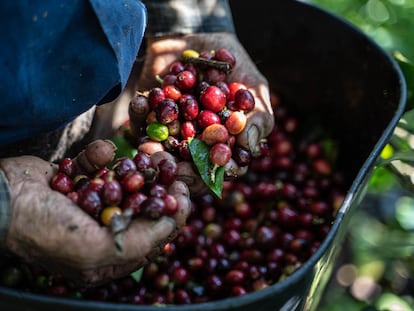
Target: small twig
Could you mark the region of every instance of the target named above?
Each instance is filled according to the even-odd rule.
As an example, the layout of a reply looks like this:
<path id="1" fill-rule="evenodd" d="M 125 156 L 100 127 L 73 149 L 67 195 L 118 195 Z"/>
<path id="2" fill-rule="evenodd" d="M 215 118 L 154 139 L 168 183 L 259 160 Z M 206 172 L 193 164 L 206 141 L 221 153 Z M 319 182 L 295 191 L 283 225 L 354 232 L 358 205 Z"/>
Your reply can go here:
<path id="1" fill-rule="evenodd" d="M 204 66 L 211 67 L 215 68 L 228 74 L 232 71 L 232 67 L 229 63 L 221 61 L 205 59 L 206 58 L 194 57 L 185 57 L 183 62 L 191 63 L 191 64 Z"/>

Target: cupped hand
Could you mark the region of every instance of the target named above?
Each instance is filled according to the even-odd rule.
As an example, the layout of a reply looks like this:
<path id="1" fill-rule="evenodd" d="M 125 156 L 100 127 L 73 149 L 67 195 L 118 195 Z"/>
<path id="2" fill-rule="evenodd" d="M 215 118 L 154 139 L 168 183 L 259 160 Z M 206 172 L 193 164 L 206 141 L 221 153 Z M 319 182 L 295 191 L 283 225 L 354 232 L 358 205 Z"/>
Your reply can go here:
<path id="1" fill-rule="evenodd" d="M 6 249 L 30 262 L 41 264 L 51 271 L 59 273 L 76 283 L 83 285 L 96 285 L 125 275 L 144 265 L 162 251 L 164 245 L 174 238 L 180 228 L 184 225 L 189 213 L 190 207 L 188 187 L 183 182 L 176 182 L 169 187 L 169 192 L 175 196 L 179 203 L 179 210 L 174 218 L 164 217 L 157 221 L 140 219 L 132 221 L 123 233 L 123 242 L 121 252 L 116 248 L 113 235 L 107 227 L 101 225 L 95 220 L 84 212 L 69 199 L 61 193 L 53 191 L 49 185 L 51 177 L 56 173 L 57 166 L 34 156 L 23 156 L 19 157 L 0 159 L 0 166 L 7 177 L 11 194 L 11 219 L 5 243 Z"/>
<path id="2" fill-rule="evenodd" d="M 258 69 L 255 64 L 239 41 L 235 34 L 227 33 L 200 33 L 191 35 L 159 37 L 147 39 L 147 46 L 146 55 L 139 81 L 137 85 L 140 90 L 147 90 L 155 86 L 159 85 L 155 78 L 157 75 L 162 76 L 166 74 L 171 63 L 180 58 L 183 50 L 190 49 L 201 51 L 212 50 L 220 48 L 225 48 L 231 51 L 236 59 L 236 64 L 232 70 L 228 77 L 228 82 L 239 82 L 243 84 L 251 91 L 255 98 L 255 109 L 248 113 L 246 127 L 237 137 L 237 143 L 241 146 L 249 150 L 255 156 L 259 151 L 259 142 L 270 133 L 274 125 L 273 111 L 271 106 L 270 99 L 268 82 Z M 192 194 L 203 192 L 203 188 L 201 178 L 195 173 L 188 175 L 191 170 L 191 165 L 187 164 L 182 165 L 183 170 L 181 175 L 188 185 Z M 227 175 L 231 177 L 236 177 L 246 173 L 246 167 L 238 167 L 236 163 L 233 161 L 227 165 L 226 170 Z"/>

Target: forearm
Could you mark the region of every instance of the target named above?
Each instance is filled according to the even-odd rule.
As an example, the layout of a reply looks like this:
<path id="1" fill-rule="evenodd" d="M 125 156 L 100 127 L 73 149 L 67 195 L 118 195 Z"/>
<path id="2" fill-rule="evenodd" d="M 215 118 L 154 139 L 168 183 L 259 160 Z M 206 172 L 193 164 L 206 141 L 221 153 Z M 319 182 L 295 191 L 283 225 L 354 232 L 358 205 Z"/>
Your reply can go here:
<path id="1" fill-rule="evenodd" d="M 11 216 L 10 205 L 10 195 L 8 183 L 4 173 L 0 168 L 0 249 L 4 248 L 4 243 L 6 238 Z"/>
<path id="2" fill-rule="evenodd" d="M 143 0 L 148 10 L 148 24 L 146 32 L 146 36 L 159 36 L 175 34 L 187 34 L 205 32 L 235 32 L 233 21 L 229 4 L 227 0 Z"/>

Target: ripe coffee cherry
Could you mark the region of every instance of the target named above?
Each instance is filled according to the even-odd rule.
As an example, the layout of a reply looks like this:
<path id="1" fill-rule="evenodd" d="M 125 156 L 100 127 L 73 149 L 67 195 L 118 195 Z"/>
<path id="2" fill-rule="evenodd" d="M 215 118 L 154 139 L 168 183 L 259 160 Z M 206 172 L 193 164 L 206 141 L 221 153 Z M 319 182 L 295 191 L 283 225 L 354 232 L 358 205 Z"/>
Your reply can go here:
<path id="1" fill-rule="evenodd" d="M 225 126 L 230 134 L 235 135 L 237 135 L 243 131 L 245 127 L 247 122 L 247 118 L 245 114 L 241 111 L 235 111 L 230 114 L 230 116 L 226 119 L 225 124 Z"/>
<path id="2" fill-rule="evenodd" d="M 225 81 L 219 81 L 215 83 L 215 86 L 219 87 L 225 95 L 227 100 L 230 92 L 228 85 Z"/>
<path id="3" fill-rule="evenodd" d="M 211 85 L 205 89 L 200 95 L 200 101 L 203 106 L 208 109 L 214 112 L 217 112 L 223 109 L 226 103 L 226 96 L 221 89 L 216 86 L 212 85 Z"/>
<path id="4" fill-rule="evenodd" d="M 213 124 L 220 124 L 221 122 L 220 118 L 217 114 L 210 110 L 201 110 L 197 118 L 197 122 L 200 128 L 205 128 L 210 125 Z"/>
<path id="5" fill-rule="evenodd" d="M 183 71 L 182 71 L 177 74 L 177 78 L 175 84 L 180 90 L 185 90 L 183 91 L 189 90 L 195 87 L 197 81 L 196 77 L 191 71 L 185 70 Z"/>
<path id="6" fill-rule="evenodd" d="M 59 163 L 59 171 L 64 173 L 70 177 L 72 178 L 75 176 L 77 168 L 76 166 L 76 162 L 72 160 L 74 159 L 68 158 L 63 158 Z"/>
<path id="7" fill-rule="evenodd" d="M 138 171 L 143 171 L 141 170 L 147 169 L 152 167 L 152 164 L 150 156 L 145 153 L 141 152 L 139 152 L 134 156 L 133 160 L 136 166 Z"/>
<path id="8" fill-rule="evenodd" d="M 173 121 L 178 119 L 178 107 L 174 100 L 168 98 L 161 101 L 155 106 L 154 110 L 156 114 L 157 121 L 163 124 L 167 124 Z"/>
<path id="9" fill-rule="evenodd" d="M 176 75 L 174 74 L 168 74 L 163 77 L 161 85 L 162 85 L 163 89 L 168 86 L 174 86 L 175 84 L 176 79 Z"/>
<path id="10" fill-rule="evenodd" d="M 122 191 L 122 187 L 119 181 L 116 179 L 109 178 L 105 183 L 102 190 L 102 198 L 103 202 L 107 205 L 119 205 L 122 199 L 123 194 Z"/>
<path id="11" fill-rule="evenodd" d="M 109 172 L 109 168 L 105 167 L 102 167 L 104 168 L 100 168 L 95 174 L 95 177 L 104 178 L 107 173 Z"/>
<path id="12" fill-rule="evenodd" d="M 127 157 L 123 157 L 115 160 L 112 169 L 115 173 L 117 178 L 121 179 L 131 171 L 136 171 L 136 165 L 132 159 Z"/>
<path id="13" fill-rule="evenodd" d="M 236 59 L 235 57 L 228 49 L 224 48 L 220 48 L 216 50 L 213 58 L 216 60 L 226 62 L 230 64 L 233 68 L 236 64 Z"/>
<path id="14" fill-rule="evenodd" d="M 252 93 L 249 90 L 245 89 L 239 89 L 235 94 L 234 100 L 237 108 L 237 110 L 241 110 L 247 112 L 248 112 L 254 109 L 255 105 L 255 100 Z"/>
<path id="15" fill-rule="evenodd" d="M 191 138 L 195 137 L 196 133 L 196 127 L 193 121 L 186 121 L 181 124 L 181 127 L 180 132 L 182 140 L 187 140 L 190 138 Z"/>
<path id="16" fill-rule="evenodd" d="M 183 140 L 179 143 L 178 147 L 178 151 L 180 156 L 183 160 L 187 160 L 188 161 L 192 160 L 192 157 L 189 149 L 188 140 Z"/>
<path id="17" fill-rule="evenodd" d="M 225 276 L 225 279 L 224 279 L 227 284 L 236 285 L 240 285 L 244 282 L 245 278 L 245 274 L 243 271 L 235 269 L 232 269 L 234 270 L 230 270 Z"/>
<path id="18" fill-rule="evenodd" d="M 159 172 L 158 179 L 159 183 L 163 184 L 164 185 L 170 185 L 175 181 L 178 174 L 178 167 L 177 163 L 172 160 L 168 159 L 164 159 L 159 162 L 158 167 Z"/>
<path id="19" fill-rule="evenodd" d="M 178 210 L 179 208 L 177 199 L 172 195 L 170 194 L 166 194 L 163 199 L 165 204 L 165 215 L 170 216 L 174 215 Z"/>
<path id="20" fill-rule="evenodd" d="M 149 195 L 150 196 L 154 197 L 163 198 L 166 196 L 167 192 L 166 188 L 162 184 L 158 183 L 155 183 L 151 184 L 148 191 Z"/>
<path id="21" fill-rule="evenodd" d="M 130 193 L 135 192 L 141 190 L 145 183 L 145 179 L 143 174 L 141 172 L 135 171 L 130 171 L 122 178 L 121 183 L 122 187 L 125 191 Z"/>
<path id="22" fill-rule="evenodd" d="M 247 89 L 247 88 L 244 84 L 237 82 L 232 82 L 228 83 L 229 92 L 228 97 L 228 101 L 233 101 L 235 100 L 235 96 L 236 92 L 240 89 Z"/>
<path id="23" fill-rule="evenodd" d="M 102 202 L 99 194 L 95 191 L 88 189 L 80 189 L 82 190 L 78 190 L 78 201 L 77 201 L 79 205 L 85 212 L 93 217 L 97 217 L 99 214 L 102 208 Z"/>
<path id="24" fill-rule="evenodd" d="M 179 285 L 183 285 L 190 279 L 190 275 L 188 271 L 184 268 L 180 266 L 173 268 L 171 275 L 172 275 L 172 282 L 173 280 L 175 284 Z"/>
<path id="25" fill-rule="evenodd" d="M 150 107 L 150 109 L 154 109 L 155 107 L 158 103 L 166 98 L 164 91 L 159 87 L 154 87 L 156 88 L 151 88 L 148 94 L 148 103 Z"/>
<path id="26" fill-rule="evenodd" d="M 87 188 L 95 191 L 99 193 L 101 193 L 104 185 L 105 183 L 105 179 L 103 178 L 97 177 L 93 177 L 95 178 L 90 179 L 88 183 Z"/>
<path id="27" fill-rule="evenodd" d="M 199 111 L 199 105 L 196 99 L 193 95 L 185 94 L 183 94 L 179 100 L 178 103 L 181 113 L 185 120 L 191 121 L 197 118 Z"/>
<path id="28" fill-rule="evenodd" d="M 204 76 L 203 77 L 205 80 L 206 81 L 211 84 L 216 84 L 216 83 L 225 81 L 226 77 L 226 74 L 222 71 L 219 70 L 215 68 L 209 68 L 204 72 Z"/>
<path id="29" fill-rule="evenodd" d="M 320 158 L 313 160 L 313 168 L 317 174 L 319 174 L 323 176 L 327 176 L 331 174 L 332 170 L 330 163 L 325 159 L 323 158 Z"/>
<path id="30" fill-rule="evenodd" d="M 204 50 L 199 53 L 199 57 L 202 58 L 210 60 L 213 59 L 213 58 L 215 54 L 215 50 Z"/>
<path id="31" fill-rule="evenodd" d="M 165 97 L 174 100 L 172 101 L 177 101 L 181 96 L 182 95 L 180 90 L 174 85 L 168 85 L 164 87 L 163 86 L 163 91 L 165 95 Z M 175 84 L 175 81 L 174 82 Z"/>
<path id="32" fill-rule="evenodd" d="M 198 98 L 200 97 L 201 93 L 205 91 L 210 84 L 206 81 L 200 81 L 197 85 L 195 89 L 195 94 L 197 97 Z"/>
<path id="33" fill-rule="evenodd" d="M 199 75 L 199 71 L 197 67 L 195 67 L 195 65 L 190 63 L 186 63 L 184 67 L 184 71 L 185 70 L 192 72 L 195 77 L 198 77 Z"/>
<path id="34" fill-rule="evenodd" d="M 251 161 L 251 153 L 247 150 L 241 147 L 237 147 L 232 150 L 232 156 L 236 163 L 241 167 L 249 165 Z"/>
<path id="35" fill-rule="evenodd" d="M 184 70 L 185 66 L 184 65 L 181 61 L 175 61 L 170 65 L 169 70 L 171 73 L 176 75 Z"/>
<path id="36" fill-rule="evenodd" d="M 51 188 L 64 194 L 66 194 L 74 190 L 74 185 L 72 180 L 69 176 L 62 172 L 59 172 L 53 176 L 50 183 L 51 187 Z"/>
<path id="37" fill-rule="evenodd" d="M 158 219 L 165 214 L 166 205 L 163 199 L 158 197 L 148 197 L 141 205 L 141 214 L 150 219 Z"/>
<path id="38" fill-rule="evenodd" d="M 208 126 L 203 130 L 201 138 L 207 145 L 213 145 L 217 143 L 226 143 L 229 137 L 229 134 L 227 129 L 224 125 L 220 124 L 213 124 Z"/>
<path id="39" fill-rule="evenodd" d="M 224 166 L 230 159 L 232 155 L 232 152 L 230 148 L 227 144 L 219 143 L 217 143 L 211 147 L 209 154 L 209 159 L 212 164 L 220 166 Z"/>
<path id="40" fill-rule="evenodd" d="M 142 202 L 146 200 L 147 199 L 147 195 L 146 195 L 142 192 L 135 192 L 130 194 L 125 197 L 122 204 L 122 208 L 125 210 L 130 208 L 133 212 L 134 217 L 135 216 L 139 215 Z"/>

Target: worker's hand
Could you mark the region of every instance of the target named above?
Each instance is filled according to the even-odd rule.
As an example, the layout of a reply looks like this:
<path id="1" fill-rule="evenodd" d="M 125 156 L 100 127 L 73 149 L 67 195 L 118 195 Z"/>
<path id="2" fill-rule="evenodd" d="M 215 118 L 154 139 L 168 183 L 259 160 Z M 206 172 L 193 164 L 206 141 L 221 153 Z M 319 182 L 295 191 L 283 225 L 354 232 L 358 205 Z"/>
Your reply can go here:
<path id="1" fill-rule="evenodd" d="M 162 251 L 164 245 L 174 238 L 180 228 L 184 225 L 190 210 L 189 192 L 187 186 L 181 182 L 176 182 L 169 187 L 169 192 L 175 196 L 179 203 L 179 210 L 173 218 L 165 217 L 155 221 L 138 219 L 131 222 L 123 234 L 121 251 L 116 249 L 113 235 L 107 227 L 101 225 L 64 195 L 51 189 L 50 181 L 57 169 L 56 165 L 32 156 L 17 157 L 0 159 L 0 167 L 4 172 L 8 180 L 11 196 L 11 219 L 5 243 L 6 249 L 30 262 L 34 262 L 45 267 L 53 272 L 57 272 L 81 285 L 94 285 L 123 276 L 144 265 Z"/>
<path id="2" fill-rule="evenodd" d="M 265 77 L 261 74 L 252 60 L 240 43 L 235 35 L 230 33 L 202 33 L 192 35 L 149 38 L 147 42 L 146 56 L 142 72 L 139 81 L 138 86 L 140 90 L 147 90 L 158 85 L 155 78 L 158 74 L 161 77 L 167 73 L 170 64 L 181 57 L 182 51 L 186 49 L 193 49 L 199 51 L 206 51 L 221 48 L 225 48 L 231 51 L 234 55 L 236 59 L 236 64 L 228 78 L 228 82 L 233 81 L 243 83 L 251 91 L 255 98 L 255 109 L 247 114 L 247 124 L 243 132 L 238 135 L 237 140 L 238 144 L 251 151 L 253 155 L 259 152 L 259 142 L 269 134 L 273 128 L 274 122 L 273 111 L 271 107 L 268 83 Z M 203 188 L 201 178 L 196 174 L 185 175 L 191 171 L 192 166 L 187 163 L 182 165 L 184 174 L 180 174 L 189 186 L 192 194 L 200 192 Z M 227 176 L 240 176 L 246 172 L 246 167 L 238 167 L 233 160 L 227 165 L 226 170 Z"/>

